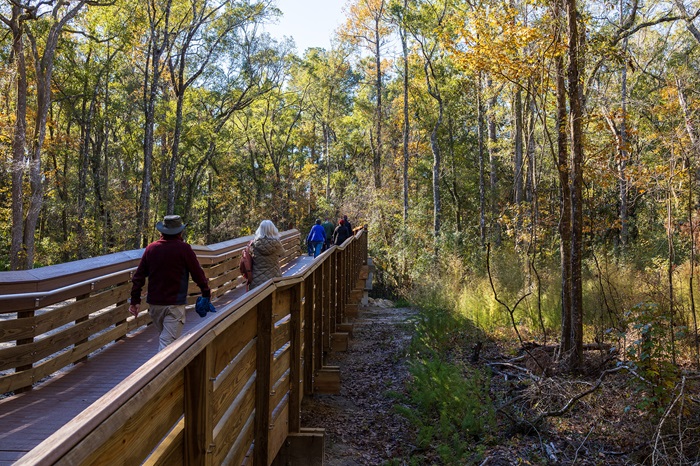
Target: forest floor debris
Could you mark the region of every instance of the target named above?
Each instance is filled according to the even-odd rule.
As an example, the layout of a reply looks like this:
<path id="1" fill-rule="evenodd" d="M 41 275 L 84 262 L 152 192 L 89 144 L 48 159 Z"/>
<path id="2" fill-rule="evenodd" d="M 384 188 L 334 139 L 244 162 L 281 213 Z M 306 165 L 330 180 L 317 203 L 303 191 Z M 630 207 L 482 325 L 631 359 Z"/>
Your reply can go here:
<path id="1" fill-rule="evenodd" d="M 672 430 L 649 421 L 648 413 L 638 407 L 642 395 L 629 384 L 630 374 L 620 371 L 609 374 L 599 388 L 579 400 L 564 415 L 551 417 L 524 432 L 513 428 L 515 419 L 529 421 L 544 412 L 559 409 L 574 397 L 595 385 L 607 355 L 587 351 L 587 364 L 590 374 L 575 378 L 559 373 L 550 377 L 524 376 L 523 371 L 527 372 L 526 359 L 517 354 L 517 344 L 509 348 L 507 342 L 484 341 L 478 363 L 471 361 L 473 354 L 470 346 L 459 347 L 451 357 L 459 363 L 492 367 L 491 394 L 498 411 L 496 428 L 490 438 L 480 440 L 478 465 L 613 465 L 652 464 L 666 461 L 670 464 L 691 464 L 698 459 L 700 436 L 692 418 L 697 415 L 697 406 L 685 406 L 685 433 L 680 445 L 685 450 L 681 458 L 672 451 L 679 447 Z M 302 408 L 302 426 L 324 428 L 326 432 L 325 464 L 329 466 L 441 464 L 438 455 L 422 450 L 423 463 L 410 462 L 416 447 L 414 428 L 394 409 L 410 378 L 406 356 L 413 331 L 407 320 L 418 312 L 412 309 L 390 307 L 386 299 L 373 303 L 354 320 L 353 336 L 348 351 L 329 355 L 329 364 L 340 366 L 342 392 L 338 395 L 317 395 L 305 398 Z M 687 383 L 686 390 L 697 390 L 697 382 Z M 680 425 L 675 417 L 668 425 Z"/>

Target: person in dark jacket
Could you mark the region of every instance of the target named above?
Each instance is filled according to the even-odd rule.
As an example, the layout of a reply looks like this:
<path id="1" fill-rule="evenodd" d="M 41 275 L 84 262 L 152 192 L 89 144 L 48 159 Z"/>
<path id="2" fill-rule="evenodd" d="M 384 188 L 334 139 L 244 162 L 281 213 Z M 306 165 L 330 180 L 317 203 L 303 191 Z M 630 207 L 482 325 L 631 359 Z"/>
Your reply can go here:
<path id="1" fill-rule="evenodd" d="M 141 291 L 148 276 L 148 283 L 146 300 L 149 305 L 148 311 L 159 334 L 159 351 L 172 342 L 180 336 L 185 322 L 185 309 L 190 274 L 201 291 L 202 297 L 208 301 L 211 296 L 207 278 L 191 246 L 182 239 L 182 232 L 186 226 L 179 215 L 167 215 L 162 222 L 157 223 L 156 228 L 161 234 L 161 238 L 148 245 L 132 278 L 132 287 L 129 311 L 134 317 L 138 316 L 141 300 Z"/>
<path id="2" fill-rule="evenodd" d="M 349 233 L 349 235 L 352 235 L 353 229 L 352 231 L 352 226 L 348 219 L 347 215 L 343 215 L 343 220 L 346 227 Z"/>
<path id="3" fill-rule="evenodd" d="M 284 248 L 280 240 L 280 235 L 278 230 L 272 221 L 268 220 L 263 220 L 256 231 L 253 242 L 251 246 L 253 261 L 252 271 L 253 275 L 252 281 L 250 285 L 251 290 L 272 278 L 281 276 L 281 270 L 279 261 L 284 254 Z"/>
<path id="4" fill-rule="evenodd" d="M 326 237 L 326 241 L 324 245 L 324 250 L 329 248 L 333 245 L 332 238 L 335 226 L 330 220 L 327 216 L 322 224 L 324 229 Z"/>
<path id="5" fill-rule="evenodd" d="M 310 255 L 312 250 L 314 258 L 318 256 L 321 252 L 322 247 L 326 240 L 326 235 L 324 227 L 321 224 L 321 220 L 316 218 L 315 225 L 311 229 L 308 235 L 306 240 L 310 250 Z"/>
<path id="6" fill-rule="evenodd" d="M 333 244 L 337 245 L 341 245 L 350 235 L 348 230 L 343 219 L 340 219 L 338 225 L 333 234 Z"/>

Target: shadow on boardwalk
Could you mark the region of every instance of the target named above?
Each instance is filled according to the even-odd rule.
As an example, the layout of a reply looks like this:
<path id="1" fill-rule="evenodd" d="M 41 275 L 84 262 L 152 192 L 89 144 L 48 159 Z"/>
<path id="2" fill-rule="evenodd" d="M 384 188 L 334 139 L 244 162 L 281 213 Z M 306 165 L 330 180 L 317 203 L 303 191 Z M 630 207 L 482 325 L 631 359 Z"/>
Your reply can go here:
<path id="1" fill-rule="evenodd" d="M 302 407 L 302 426 L 326 428 L 325 466 L 380 465 L 393 458 L 408 456 L 413 448 L 409 436 L 411 431 L 406 420 L 395 412 L 394 405 L 398 402 L 392 392 L 402 393 L 409 374 L 406 362 L 406 355 L 411 337 L 411 329 L 406 320 L 415 314 L 413 309 L 386 307 L 386 301 L 378 300 L 370 303 L 369 309 L 359 311 L 359 315 L 353 322 L 353 336 L 347 352 L 330 354 L 329 364 L 339 366 L 341 375 L 341 391 L 339 395 L 317 395 L 305 398 Z"/>

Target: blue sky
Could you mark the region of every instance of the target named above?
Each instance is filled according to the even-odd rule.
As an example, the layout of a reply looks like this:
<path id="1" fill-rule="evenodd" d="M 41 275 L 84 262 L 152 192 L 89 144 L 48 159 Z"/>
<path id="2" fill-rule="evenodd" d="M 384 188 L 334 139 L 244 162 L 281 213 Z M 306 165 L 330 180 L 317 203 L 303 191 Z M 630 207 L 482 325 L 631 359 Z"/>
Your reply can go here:
<path id="1" fill-rule="evenodd" d="M 297 52 L 301 55 L 308 47 L 322 47 L 330 50 L 330 40 L 334 31 L 342 22 L 344 16 L 342 10 L 347 0 L 276 0 L 277 6 L 284 14 L 277 24 L 267 25 L 265 29 L 274 37 L 280 38 L 284 36 L 293 37 L 297 47 Z"/>

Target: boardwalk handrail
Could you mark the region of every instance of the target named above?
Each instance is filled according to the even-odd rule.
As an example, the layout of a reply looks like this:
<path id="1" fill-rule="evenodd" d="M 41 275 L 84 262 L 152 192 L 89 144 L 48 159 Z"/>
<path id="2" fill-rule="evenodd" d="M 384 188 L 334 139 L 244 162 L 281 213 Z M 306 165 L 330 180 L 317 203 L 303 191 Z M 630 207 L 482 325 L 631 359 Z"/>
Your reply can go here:
<path id="1" fill-rule="evenodd" d="M 360 229 L 341 246 L 331 248 L 298 273 L 271 280 L 224 306 L 209 320 L 156 355 L 108 393 L 22 458 L 18 464 L 92 464 L 105 462 L 163 464 L 243 464 L 270 465 L 289 437 L 302 431 L 300 420 L 301 401 L 304 395 L 313 393 L 332 377 L 335 369 L 325 365 L 325 354 L 332 348 L 334 336 L 354 306 L 364 285 L 358 278 L 367 261 L 367 233 Z"/>
<path id="2" fill-rule="evenodd" d="M 144 250 L 139 249 L 24 271 L 0 272 L 0 393 L 25 391 L 47 376 L 86 358 L 103 347 L 150 323 L 150 316 L 144 311 L 135 319 L 130 317 L 127 311 L 131 285 L 130 280 Z M 193 245 L 194 249 L 209 279 L 213 297 L 217 297 L 242 284 L 243 279 L 238 272 L 238 262 L 243 249 L 252 237 L 248 236 L 207 246 Z M 296 229 L 281 233 L 286 252 L 284 263 L 299 255 L 300 234 Z M 199 291 L 191 282 L 188 304 L 193 303 Z M 149 306 L 144 303 L 142 312 Z"/>

